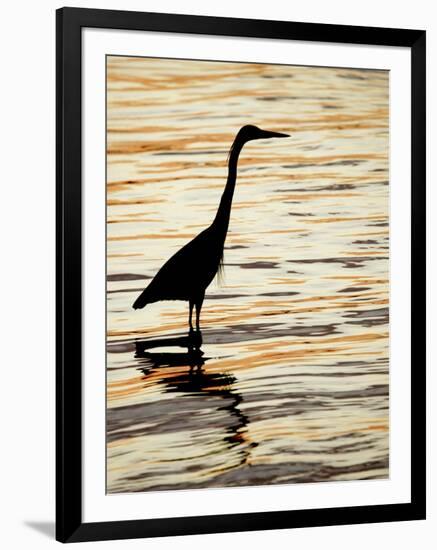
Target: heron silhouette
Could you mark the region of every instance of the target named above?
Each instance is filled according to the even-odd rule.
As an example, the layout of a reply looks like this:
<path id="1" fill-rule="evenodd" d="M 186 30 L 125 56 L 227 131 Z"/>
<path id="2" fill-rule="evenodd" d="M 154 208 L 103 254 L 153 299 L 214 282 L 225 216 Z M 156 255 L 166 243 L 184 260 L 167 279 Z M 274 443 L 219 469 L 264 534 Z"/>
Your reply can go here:
<path id="1" fill-rule="evenodd" d="M 223 253 L 225 240 L 227 235 L 234 191 L 236 182 L 238 158 L 245 143 L 258 139 L 290 137 L 286 134 L 264 130 L 252 125 L 246 125 L 240 129 L 230 149 L 228 160 L 228 175 L 227 180 L 216 215 L 211 225 L 204 230 L 172 256 L 160 269 L 150 283 L 138 297 L 133 304 L 133 309 L 140 309 L 151 303 L 167 300 L 180 300 L 189 302 L 189 322 L 190 334 L 194 333 L 192 320 L 193 308 L 196 307 L 196 329 L 200 334 L 200 314 L 206 290 L 216 275 L 221 273 L 223 266 Z"/>

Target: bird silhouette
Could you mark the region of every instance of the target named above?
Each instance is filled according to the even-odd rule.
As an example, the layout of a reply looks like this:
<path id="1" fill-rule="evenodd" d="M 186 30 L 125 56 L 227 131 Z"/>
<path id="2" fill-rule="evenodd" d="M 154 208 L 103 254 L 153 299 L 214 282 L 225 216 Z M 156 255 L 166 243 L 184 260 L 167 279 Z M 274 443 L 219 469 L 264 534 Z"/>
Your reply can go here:
<path id="1" fill-rule="evenodd" d="M 286 134 L 264 130 L 252 125 L 246 125 L 239 130 L 230 149 L 228 160 L 228 175 L 227 180 L 216 215 L 211 225 L 204 230 L 171 257 L 160 269 L 150 283 L 138 297 L 133 304 L 133 309 L 140 309 L 151 303 L 166 300 L 181 300 L 189 302 L 189 320 L 190 334 L 194 333 L 192 320 L 193 308 L 196 307 L 196 330 L 200 333 L 200 314 L 206 290 L 216 275 L 221 273 L 223 266 L 223 250 L 229 224 L 231 209 L 237 174 L 237 165 L 239 156 L 244 144 L 252 140 L 260 139 L 290 137 Z"/>

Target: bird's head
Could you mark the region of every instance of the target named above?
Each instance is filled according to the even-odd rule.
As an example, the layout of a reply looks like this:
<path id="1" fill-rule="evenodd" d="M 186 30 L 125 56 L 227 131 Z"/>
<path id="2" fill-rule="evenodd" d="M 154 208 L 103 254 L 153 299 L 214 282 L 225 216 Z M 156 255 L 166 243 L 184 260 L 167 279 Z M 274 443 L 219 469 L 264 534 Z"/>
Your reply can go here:
<path id="1" fill-rule="evenodd" d="M 261 129 L 256 126 L 252 125 L 246 125 L 241 128 L 238 134 L 238 138 L 243 143 L 253 140 L 259 139 L 276 138 L 290 137 L 289 135 L 282 133 L 265 130 Z"/>

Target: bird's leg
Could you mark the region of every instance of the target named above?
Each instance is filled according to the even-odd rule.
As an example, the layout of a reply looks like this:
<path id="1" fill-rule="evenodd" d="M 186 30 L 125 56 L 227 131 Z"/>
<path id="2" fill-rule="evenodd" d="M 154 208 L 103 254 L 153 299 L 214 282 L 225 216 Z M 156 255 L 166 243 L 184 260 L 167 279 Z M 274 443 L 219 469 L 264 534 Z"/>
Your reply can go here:
<path id="1" fill-rule="evenodd" d="M 189 321 L 190 333 L 191 335 L 194 331 L 194 328 L 192 322 L 192 316 L 194 304 L 194 302 L 190 301 L 189 304 Z"/>
<path id="2" fill-rule="evenodd" d="M 195 304 L 196 308 L 196 329 L 200 334 L 200 314 L 203 302 L 204 296 L 201 296 L 196 302 Z"/>

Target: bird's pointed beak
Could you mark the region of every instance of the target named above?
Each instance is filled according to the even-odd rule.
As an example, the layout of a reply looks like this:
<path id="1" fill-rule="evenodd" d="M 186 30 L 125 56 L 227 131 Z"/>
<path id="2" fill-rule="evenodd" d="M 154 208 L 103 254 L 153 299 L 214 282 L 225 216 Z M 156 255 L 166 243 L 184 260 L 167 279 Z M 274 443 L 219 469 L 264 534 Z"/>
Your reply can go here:
<path id="1" fill-rule="evenodd" d="M 259 136 L 259 139 L 274 138 L 281 138 L 290 137 L 290 135 L 283 133 L 276 132 L 270 131 L 262 130 L 262 135 Z"/>

